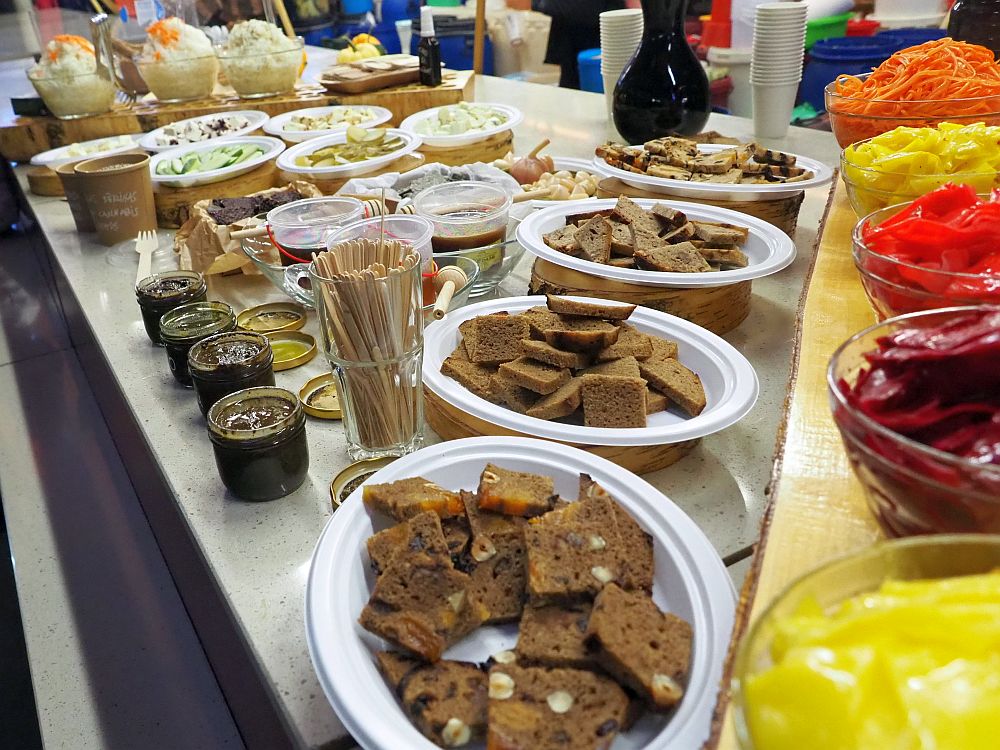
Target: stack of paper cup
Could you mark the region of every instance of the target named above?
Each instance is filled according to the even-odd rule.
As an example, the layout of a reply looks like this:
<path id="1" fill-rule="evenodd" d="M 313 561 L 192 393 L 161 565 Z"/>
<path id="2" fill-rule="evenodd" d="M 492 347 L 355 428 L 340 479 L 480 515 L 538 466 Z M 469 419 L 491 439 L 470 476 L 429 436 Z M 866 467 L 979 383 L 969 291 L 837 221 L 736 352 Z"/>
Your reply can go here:
<path id="1" fill-rule="evenodd" d="M 623 70 L 634 54 L 641 40 L 643 29 L 643 18 L 641 9 L 623 9 L 603 12 L 599 16 L 601 49 L 601 67 L 608 113 L 611 117 L 614 88 Z"/>
<path id="2" fill-rule="evenodd" d="M 803 2 L 770 2 L 756 6 L 750 78 L 753 89 L 754 134 L 763 138 L 780 138 L 787 133 L 798 88 L 802 75 L 807 13 L 807 5 Z"/>

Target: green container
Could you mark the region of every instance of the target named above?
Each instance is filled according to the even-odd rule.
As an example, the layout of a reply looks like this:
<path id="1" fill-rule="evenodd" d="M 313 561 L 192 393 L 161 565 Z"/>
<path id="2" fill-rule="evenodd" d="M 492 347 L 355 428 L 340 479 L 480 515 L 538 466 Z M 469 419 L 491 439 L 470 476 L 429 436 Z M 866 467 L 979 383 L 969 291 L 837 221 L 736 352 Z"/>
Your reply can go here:
<path id="1" fill-rule="evenodd" d="M 463 5 L 462 0 L 427 0 L 426 5 L 430 6 L 445 7 L 457 7 Z"/>
<path id="2" fill-rule="evenodd" d="M 845 37 L 848 22 L 854 13 L 848 12 L 840 15 L 822 18 L 807 22 L 805 41 L 805 49 L 809 50 L 818 41 L 823 39 Z"/>

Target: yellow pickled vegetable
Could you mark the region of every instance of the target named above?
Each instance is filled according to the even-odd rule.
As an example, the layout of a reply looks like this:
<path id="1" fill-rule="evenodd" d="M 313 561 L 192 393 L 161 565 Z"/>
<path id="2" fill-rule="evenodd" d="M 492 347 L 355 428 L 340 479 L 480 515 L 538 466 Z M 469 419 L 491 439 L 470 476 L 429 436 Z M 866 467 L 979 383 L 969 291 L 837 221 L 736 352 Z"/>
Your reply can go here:
<path id="1" fill-rule="evenodd" d="M 844 153 L 845 179 L 854 193 L 853 199 L 866 213 L 897 203 L 908 202 L 949 182 L 972 185 L 980 193 L 987 193 L 1000 184 L 1000 126 L 987 126 L 982 123 L 967 125 L 941 123 L 936 127 L 900 127 L 865 141 L 848 146 Z"/>
<path id="2" fill-rule="evenodd" d="M 747 678 L 744 687 L 747 724 L 755 746 L 767 750 L 990 750 L 1000 747 L 1000 570 L 988 574 L 930 581 L 888 582 L 877 592 L 849 599 L 830 613 L 822 612 L 815 602 L 805 604 L 794 615 L 776 623 L 771 652 L 773 665 Z"/>

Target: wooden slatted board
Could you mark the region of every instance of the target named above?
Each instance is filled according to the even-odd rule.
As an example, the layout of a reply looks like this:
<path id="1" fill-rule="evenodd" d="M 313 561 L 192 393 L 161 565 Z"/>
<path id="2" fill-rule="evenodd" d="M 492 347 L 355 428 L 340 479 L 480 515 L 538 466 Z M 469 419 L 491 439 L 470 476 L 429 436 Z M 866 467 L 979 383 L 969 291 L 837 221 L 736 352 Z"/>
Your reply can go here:
<path id="1" fill-rule="evenodd" d="M 877 321 L 864 292 L 851 257 L 851 233 L 857 218 L 848 201 L 844 185 L 837 181 L 824 223 L 815 264 L 807 286 L 799 320 L 795 369 L 789 394 L 787 420 L 779 439 L 779 451 L 771 486 L 771 504 L 763 522 L 761 538 L 754 555 L 752 569 L 744 584 L 733 642 L 734 647 L 754 619 L 790 582 L 826 561 L 872 544 L 883 537 L 867 507 L 861 486 L 852 471 L 828 405 L 826 371 L 832 353 L 849 337 Z M 718 750 L 739 750 L 733 727 L 732 714 L 725 693 L 717 709 L 713 735 L 706 747 Z M 731 649 L 724 685 L 728 686 L 733 653 Z"/>
<path id="2" fill-rule="evenodd" d="M 272 116 L 302 108 L 340 104 L 382 106 L 393 112 L 392 124 L 397 125 L 409 115 L 425 109 L 474 99 L 474 75 L 472 71 L 447 71 L 442 86 L 430 87 L 412 84 L 356 95 L 328 94 L 321 85 L 300 83 L 292 93 L 257 99 L 239 99 L 231 88 L 219 85 L 213 95 L 208 98 L 172 104 L 163 104 L 152 98 L 141 99 L 130 107 L 119 105 L 106 114 L 72 120 L 60 120 L 54 117 L 15 117 L 0 124 L 0 156 L 11 161 L 24 162 L 40 152 L 78 142 L 109 136 L 147 132 L 175 121 L 206 114 L 246 109 L 261 110 Z"/>

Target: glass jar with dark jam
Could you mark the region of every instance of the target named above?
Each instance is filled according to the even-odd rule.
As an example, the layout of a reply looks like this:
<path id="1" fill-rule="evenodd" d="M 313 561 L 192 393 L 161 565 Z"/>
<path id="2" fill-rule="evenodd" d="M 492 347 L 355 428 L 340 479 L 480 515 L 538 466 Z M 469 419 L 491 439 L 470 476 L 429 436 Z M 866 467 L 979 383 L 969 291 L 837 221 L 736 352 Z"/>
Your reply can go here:
<path id="1" fill-rule="evenodd" d="M 188 356 L 188 367 L 201 411 L 205 416 L 213 404 L 224 396 L 249 387 L 275 385 L 273 369 L 273 354 L 268 339 L 259 334 L 239 331 L 234 331 L 214 335 L 200 341 L 191 347 Z"/>
<path id="2" fill-rule="evenodd" d="M 210 408 L 207 419 L 209 433 L 218 470 L 223 483 L 235 496 L 245 500 L 261 501 L 275 499 L 291 493 L 301 485 L 308 471 L 309 460 L 305 429 L 305 415 L 295 394 L 280 388 L 263 386 L 245 389 L 223 397 Z"/>
<path id="3" fill-rule="evenodd" d="M 188 365 L 188 354 L 191 347 L 199 341 L 214 334 L 232 331 L 236 328 L 236 316 L 229 305 L 220 301 L 190 303 L 176 308 L 163 315 L 160 320 L 159 329 L 160 337 L 166 349 L 169 367 L 176 380 L 184 386 L 190 388 L 192 383 Z"/>
<path id="4" fill-rule="evenodd" d="M 167 312 L 183 304 L 207 301 L 207 285 L 202 274 L 192 271 L 173 271 L 150 276 L 140 281 L 136 286 L 136 295 L 147 335 L 154 344 L 163 346 L 159 332 L 160 318 Z"/>

